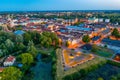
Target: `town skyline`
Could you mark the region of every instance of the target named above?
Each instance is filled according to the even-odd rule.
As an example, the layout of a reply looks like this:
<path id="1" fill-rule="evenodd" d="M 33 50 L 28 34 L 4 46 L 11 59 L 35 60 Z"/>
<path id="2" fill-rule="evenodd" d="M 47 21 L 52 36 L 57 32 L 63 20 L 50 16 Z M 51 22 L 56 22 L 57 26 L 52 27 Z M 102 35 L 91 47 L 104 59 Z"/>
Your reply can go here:
<path id="1" fill-rule="evenodd" d="M 120 80 L 120 0 L 1 0 L 0 5 L 0 80 Z"/>

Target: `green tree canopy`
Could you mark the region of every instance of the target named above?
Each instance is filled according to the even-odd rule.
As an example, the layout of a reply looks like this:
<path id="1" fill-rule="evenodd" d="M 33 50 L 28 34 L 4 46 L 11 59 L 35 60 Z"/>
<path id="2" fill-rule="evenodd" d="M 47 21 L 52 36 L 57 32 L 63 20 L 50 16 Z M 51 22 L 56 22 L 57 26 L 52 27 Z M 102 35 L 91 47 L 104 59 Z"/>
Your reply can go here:
<path id="1" fill-rule="evenodd" d="M 16 35 L 16 37 L 15 42 L 18 43 L 22 43 L 23 41 L 23 36 L 21 35 Z"/>
<path id="2" fill-rule="evenodd" d="M 40 39 L 39 39 L 41 46 L 47 47 L 48 49 L 51 45 L 58 46 L 59 44 L 59 40 L 56 34 L 55 33 L 45 32 L 44 32 L 40 35 Z"/>
<path id="3" fill-rule="evenodd" d="M 32 40 L 31 36 L 27 31 L 23 36 L 24 40 L 24 44 L 27 45 L 30 40 Z"/>
<path id="4" fill-rule="evenodd" d="M 89 43 L 91 39 L 90 39 L 89 35 L 84 35 L 82 39 L 83 42 L 88 43 Z"/>
<path id="5" fill-rule="evenodd" d="M 12 52 L 14 47 L 14 43 L 9 39 L 8 39 L 5 41 L 5 45 L 8 51 L 11 52 Z"/>
<path id="6" fill-rule="evenodd" d="M 27 48 L 27 52 L 30 53 L 35 57 L 37 56 L 38 52 L 35 46 L 34 45 L 33 41 L 29 41 Z"/>
<path id="7" fill-rule="evenodd" d="M 26 49 L 26 46 L 22 43 L 17 44 L 15 45 L 15 49 L 13 50 L 20 51 L 21 50 L 22 51 Z"/>
<path id="8" fill-rule="evenodd" d="M 32 64 L 34 60 L 32 55 L 29 53 L 24 53 L 18 56 L 18 59 L 23 65 L 27 65 L 28 66 Z"/>
<path id="9" fill-rule="evenodd" d="M 0 52 L 0 57 L 4 55 L 5 57 L 9 52 L 6 47 L 4 43 L 3 42 L 0 46 L 1 51 Z"/>
<path id="10" fill-rule="evenodd" d="M 117 28 L 114 28 L 113 32 L 111 34 L 117 38 L 119 38 L 120 36 L 120 34 Z"/>
<path id="11" fill-rule="evenodd" d="M 0 31 L 0 43 L 2 43 L 6 41 L 7 39 L 11 39 L 9 40 L 14 41 L 15 36 L 12 32 L 8 32 Z"/>
<path id="12" fill-rule="evenodd" d="M 40 40 L 39 42 L 40 35 L 41 34 L 36 31 L 29 31 L 28 33 L 31 35 L 32 39 L 32 40 L 34 43 L 35 44 L 39 44 Z"/>
<path id="13" fill-rule="evenodd" d="M 96 80 L 105 80 L 101 77 L 100 77 Z"/>
<path id="14" fill-rule="evenodd" d="M 15 67 L 7 67 L 7 69 L 6 67 L 0 75 L 1 76 L 1 80 L 21 80 L 22 76 L 22 72 L 18 69 Z"/>

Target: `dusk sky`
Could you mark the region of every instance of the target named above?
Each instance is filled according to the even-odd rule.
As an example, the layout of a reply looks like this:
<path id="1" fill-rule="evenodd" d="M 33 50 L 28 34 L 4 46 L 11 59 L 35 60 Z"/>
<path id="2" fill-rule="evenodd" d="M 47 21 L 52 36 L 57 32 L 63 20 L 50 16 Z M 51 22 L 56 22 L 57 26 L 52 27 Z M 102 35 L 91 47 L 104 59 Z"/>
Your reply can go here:
<path id="1" fill-rule="evenodd" d="M 7 11 L 26 10 L 24 11 L 29 10 L 120 10 L 120 0 L 1 0 L 0 3 L 0 11 Z"/>

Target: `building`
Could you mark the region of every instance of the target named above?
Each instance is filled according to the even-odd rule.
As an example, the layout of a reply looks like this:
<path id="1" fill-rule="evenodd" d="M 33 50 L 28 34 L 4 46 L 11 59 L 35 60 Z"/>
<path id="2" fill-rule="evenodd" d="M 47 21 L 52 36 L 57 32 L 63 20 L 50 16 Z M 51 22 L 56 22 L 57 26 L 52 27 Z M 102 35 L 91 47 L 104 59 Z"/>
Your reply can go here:
<path id="1" fill-rule="evenodd" d="M 88 21 L 90 23 L 98 23 L 98 18 L 93 17 L 95 18 L 89 18 Z"/>
<path id="2" fill-rule="evenodd" d="M 10 55 L 10 56 L 6 58 L 3 64 L 5 66 L 12 66 L 14 63 L 16 59 L 15 57 Z"/>
<path id="3" fill-rule="evenodd" d="M 118 47 L 120 47 L 120 41 L 118 40 L 113 40 L 106 38 L 105 37 L 102 41 L 103 44 L 110 45 Z"/>
<path id="4" fill-rule="evenodd" d="M 110 19 L 105 19 L 105 22 L 108 23 L 110 22 Z"/>
<path id="5" fill-rule="evenodd" d="M 79 21 L 79 19 L 77 17 L 74 22 L 74 23 L 78 23 Z"/>
<path id="6" fill-rule="evenodd" d="M 96 36 L 92 38 L 92 42 L 95 43 L 101 42 L 100 41 L 100 36 Z"/>
<path id="7" fill-rule="evenodd" d="M 99 18 L 98 21 L 99 23 L 103 22 L 103 18 Z"/>

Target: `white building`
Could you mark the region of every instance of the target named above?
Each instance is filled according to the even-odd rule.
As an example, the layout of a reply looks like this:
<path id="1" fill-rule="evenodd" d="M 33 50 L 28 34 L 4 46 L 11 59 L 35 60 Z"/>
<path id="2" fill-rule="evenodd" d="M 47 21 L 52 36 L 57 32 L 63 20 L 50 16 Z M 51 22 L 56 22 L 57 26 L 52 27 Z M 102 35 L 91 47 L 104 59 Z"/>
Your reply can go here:
<path id="1" fill-rule="evenodd" d="M 105 19 L 105 22 L 109 23 L 110 21 L 110 19 Z"/>
<path id="2" fill-rule="evenodd" d="M 94 18 L 96 17 L 92 18 L 89 18 L 88 21 L 90 23 L 97 23 L 98 22 L 98 18 Z"/>
<path id="3" fill-rule="evenodd" d="M 97 20 L 99 21 L 97 22 L 103 22 L 103 18 L 101 18 Z"/>
<path id="4" fill-rule="evenodd" d="M 11 56 L 7 57 L 3 64 L 5 65 L 3 66 L 12 66 L 14 63 L 16 59 L 15 57 L 10 55 Z"/>

